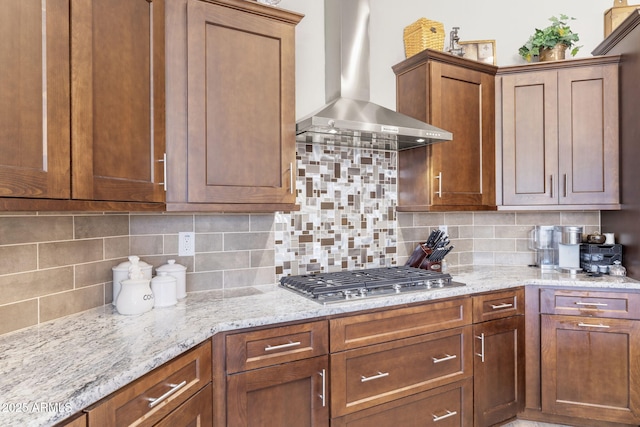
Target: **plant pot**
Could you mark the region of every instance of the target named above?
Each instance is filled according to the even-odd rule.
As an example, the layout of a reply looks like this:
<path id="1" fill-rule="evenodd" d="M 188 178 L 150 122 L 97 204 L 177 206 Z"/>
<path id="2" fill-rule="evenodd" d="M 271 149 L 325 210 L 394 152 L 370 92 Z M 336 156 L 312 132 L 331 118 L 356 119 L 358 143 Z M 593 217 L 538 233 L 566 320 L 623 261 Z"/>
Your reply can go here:
<path id="1" fill-rule="evenodd" d="M 554 61 L 561 60 L 565 59 L 565 54 L 567 47 L 566 45 L 559 43 L 555 47 L 550 49 L 546 48 L 540 50 L 539 61 L 543 62 L 544 61 Z"/>

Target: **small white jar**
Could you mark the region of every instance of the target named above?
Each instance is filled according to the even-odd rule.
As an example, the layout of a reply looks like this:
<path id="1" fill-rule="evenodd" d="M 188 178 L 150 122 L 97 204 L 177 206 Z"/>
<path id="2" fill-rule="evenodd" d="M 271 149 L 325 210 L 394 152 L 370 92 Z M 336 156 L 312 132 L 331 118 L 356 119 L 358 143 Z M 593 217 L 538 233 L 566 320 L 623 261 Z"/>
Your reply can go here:
<path id="1" fill-rule="evenodd" d="M 129 279 L 129 269 L 132 265 L 132 261 L 137 262 L 143 274 L 143 278 L 149 280 L 152 278 L 152 265 L 149 264 L 141 260 L 136 256 L 128 256 L 129 261 L 123 262 L 112 268 L 113 277 L 112 292 L 112 304 L 116 305 L 117 298 L 121 289 L 121 281 Z"/>
<path id="2" fill-rule="evenodd" d="M 151 279 L 151 287 L 154 297 L 154 308 L 165 307 L 169 307 L 177 304 L 176 285 L 177 281 L 175 277 L 170 275 L 167 272 L 163 271 L 158 273 L 158 275 Z"/>
<path id="3" fill-rule="evenodd" d="M 187 296 L 186 291 L 186 267 L 180 264 L 176 264 L 174 259 L 169 259 L 167 263 L 157 268 L 156 271 L 159 275 L 160 272 L 166 272 L 170 275 L 176 278 L 176 295 L 177 299 L 182 299 Z"/>

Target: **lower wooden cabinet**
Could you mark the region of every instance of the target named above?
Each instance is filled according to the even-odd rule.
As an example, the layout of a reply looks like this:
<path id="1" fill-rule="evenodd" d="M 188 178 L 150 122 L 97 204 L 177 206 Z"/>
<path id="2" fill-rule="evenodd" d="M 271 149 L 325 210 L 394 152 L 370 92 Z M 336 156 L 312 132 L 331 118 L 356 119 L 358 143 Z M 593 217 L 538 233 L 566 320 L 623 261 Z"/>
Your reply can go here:
<path id="1" fill-rule="evenodd" d="M 205 388 L 211 384 L 212 361 L 210 340 L 167 363 L 121 389 L 87 410 L 88 427 L 142 426 L 166 426 L 197 425 L 203 427 L 212 427 L 212 406 L 211 387 Z M 190 424 L 192 420 L 198 424 Z"/>
<path id="2" fill-rule="evenodd" d="M 541 365 L 542 371 L 542 410 L 547 413 L 597 420 L 637 425 L 640 423 L 640 321 L 586 316 L 541 315 L 542 349 Z"/>
<path id="3" fill-rule="evenodd" d="M 317 357 L 234 374 L 227 377 L 227 427 L 280 427 L 285 426 L 308 427 L 329 427 L 329 403 L 327 391 L 328 355 Z"/>
<path id="4" fill-rule="evenodd" d="M 525 344 L 524 287 L 503 291 L 481 294 L 473 297 L 474 339 L 474 427 L 492 426 L 513 418 L 524 408 L 525 380 Z"/>
<path id="5" fill-rule="evenodd" d="M 462 427 L 471 426 L 473 421 L 473 382 L 472 378 L 467 379 L 391 402 L 387 404 L 377 406 L 338 418 L 332 420 L 332 427 L 384 427 L 429 426 Z"/>
<path id="6" fill-rule="evenodd" d="M 437 387 L 472 375 L 472 360 L 470 355 L 472 340 L 472 327 L 468 326 L 351 350 L 331 355 L 331 411 L 332 417 L 344 415 Z"/>
<path id="7" fill-rule="evenodd" d="M 514 316 L 474 325 L 475 346 L 474 353 L 474 423 L 475 427 L 491 426 L 515 417 L 524 405 L 524 344 L 524 316 Z"/>

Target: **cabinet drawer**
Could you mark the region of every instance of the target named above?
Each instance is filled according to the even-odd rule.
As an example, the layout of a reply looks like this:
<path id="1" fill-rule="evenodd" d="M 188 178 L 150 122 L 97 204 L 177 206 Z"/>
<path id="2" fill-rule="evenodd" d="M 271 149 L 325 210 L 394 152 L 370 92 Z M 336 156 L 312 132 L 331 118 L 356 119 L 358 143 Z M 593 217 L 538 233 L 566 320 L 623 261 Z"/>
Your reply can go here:
<path id="1" fill-rule="evenodd" d="M 314 357 L 328 353 L 328 329 L 326 320 L 307 323 L 229 335 L 226 338 L 226 364 L 228 373 L 234 373 L 282 363 Z"/>
<path id="2" fill-rule="evenodd" d="M 517 288 L 499 292 L 494 292 L 482 295 L 473 296 L 473 323 L 479 323 L 490 320 L 509 317 L 515 315 L 524 315 L 524 288 Z"/>
<path id="3" fill-rule="evenodd" d="M 546 314 L 579 315 L 583 316 L 616 318 L 631 319 L 640 319 L 640 294 L 621 292 L 610 292 L 582 290 L 541 289 L 541 313 Z"/>
<path id="4" fill-rule="evenodd" d="M 456 426 L 460 427 L 471 426 L 473 422 L 473 399 L 472 394 L 473 385 L 471 378 L 432 390 L 414 395 L 386 404 L 378 406 L 332 420 L 331 427 L 393 427 Z"/>
<path id="5" fill-rule="evenodd" d="M 126 425 L 147 426 L 153 425 L 180 405 L 211 381 L 212 375 L 211 341 L 209 340 L 119 390 L 105 400 L 88 410 L 88 424 L 105 427 Z"/>
<path id="6" fill-rule="evenodd" d="M 472 326 L 463 327 L 356 349 L 331 355 L 331 403 L 332 415 L 340 416 L 443 385 L 472 375 Z"/>
<path id="7" fill-rule="evenodd" d="M 471 323 L 471 298 L 462 298 L 410 307 L 334 319 L 330 321 L 331 347 L 331 352 L 335 352 L 420 335 L 445 329 L 463 326 Z"/>

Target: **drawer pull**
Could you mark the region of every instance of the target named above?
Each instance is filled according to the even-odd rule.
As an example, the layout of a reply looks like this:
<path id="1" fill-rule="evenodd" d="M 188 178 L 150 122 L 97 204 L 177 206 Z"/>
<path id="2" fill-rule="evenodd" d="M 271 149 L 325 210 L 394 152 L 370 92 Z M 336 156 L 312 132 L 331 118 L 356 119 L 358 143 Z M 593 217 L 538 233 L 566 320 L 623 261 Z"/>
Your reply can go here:
<path id="1" fill-rule="evenodd" d="M 433 418 L 433 422 L 436 422 L 453 416 L 457 415 L 457 411 L 452 411 L 446 410 L 447 413 L 445 415 L 439 416 L 432 414 Z"/>
<path id="2" fill-rule="evenodd" d="M 606 329 L 610 328 L 610 326 L 602 324 L 603 323 L 597 324 L 592 324 L 580 322 L 578 325 L 580 327 L 587 327 L 602 328 Z"/>
<path id="3" fill-rule="evenodd" d="M 365 382 L 373 380 L 378 379 L 389 376 L 389 373 L 387 372 L 383 373 L 383 372 L 378 371 L 378 374 L 374 375 L 369 377 L 361 376 L 361 382 Z"/>
<path id="4" fill-rule="evenodd" d="M 511 303 L 501 303 L 503 304 L 495 305 L 491 304 L 491 308 L 494 310 L 509 308 L 513 307 L 513 304 Z"/>
<path id="5" fill-rule="evenodd" d="M 457 358 L 457 355 L 452 355 L 446 354 L 445 357 L 439 359 L 435 357 L 432 357 L 433 362 L 434 364 L 450 360 Z"/>
<path id="6" fill-rule="evenodd" d="M 149 403 L 147 407 L 152 408 L 156 406 L 183 387 L 187 384 L 187 380 L 185 380 L 178 384 L 168 384 L 171 388 L 161 396 L 157 398 L 148 398 Z"/>
<path id="7" fill-rule="evenodd" d="M 609 304 L 603 303 L 597 303 L 593 302 L 589 303 L 585 302 L 575 302 L 575 305 L 584 306 L 590 306 L 603 307 L 607 307 L 608 305 Z"/>
<path id="8" fill-rule="evenodd" d="M 297 341 L 298 342 L 291 342 L 291 341 L 288 343 L 274 346 L 268 345 L 264 348 L 264 351 L 272 351 L 279 350 L 287 348 L 295 347 L 301 345 L 301 342 Z"/>
<path id="9" fill-rule="evenodd" d="M 481 335 L 475 337 L 481 341 L 481 353 L 476 353 L 476 356 L 478 356 L 481 358 L 481 362 L 484 363 L 485 361 L 485 338 L 484 333 L 481 333 Z"/>

